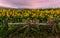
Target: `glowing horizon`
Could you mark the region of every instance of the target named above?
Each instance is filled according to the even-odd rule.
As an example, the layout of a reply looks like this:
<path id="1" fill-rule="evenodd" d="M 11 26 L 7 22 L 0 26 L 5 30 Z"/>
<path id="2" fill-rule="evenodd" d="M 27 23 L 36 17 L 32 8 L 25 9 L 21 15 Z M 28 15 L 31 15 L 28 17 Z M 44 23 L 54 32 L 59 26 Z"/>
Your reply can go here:
<path id="1" fill-rule="evenodd" d="M 60 8 L 60 0 L 0 0 L 0 6 L 13 8 Z"/>

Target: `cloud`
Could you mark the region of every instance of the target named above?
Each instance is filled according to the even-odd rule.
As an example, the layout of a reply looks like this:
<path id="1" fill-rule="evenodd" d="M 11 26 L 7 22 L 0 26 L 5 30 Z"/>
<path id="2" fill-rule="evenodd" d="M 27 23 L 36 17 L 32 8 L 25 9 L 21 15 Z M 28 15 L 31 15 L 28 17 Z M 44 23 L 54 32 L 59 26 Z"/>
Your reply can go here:
<path id="1" fill-rule="evenodd" d="M 0 0 L 0 6 L 8 7 L 15 8 L 55 8 L 59 7 L 60 9 L 60 0 Z"/>

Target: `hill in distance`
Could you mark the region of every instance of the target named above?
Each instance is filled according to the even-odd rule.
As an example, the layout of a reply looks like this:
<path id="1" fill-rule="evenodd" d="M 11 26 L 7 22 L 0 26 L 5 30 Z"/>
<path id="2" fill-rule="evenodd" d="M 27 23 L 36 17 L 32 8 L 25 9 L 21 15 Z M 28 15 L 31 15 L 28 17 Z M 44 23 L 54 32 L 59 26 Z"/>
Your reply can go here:
<path id="1" fill-rule="evenodd" d="M 2 7 L 2 6 L 0 6 L 0 9 L 18 9 L 19 10 L 20 9 L 20 10 L 23 10 L 23 9 L 30 9 L 30 8 L 10 8 L 10 7 Z M 49 10 L 49 9 L 60 9 L 60 8 L 36 8 L 36 9 L 48 9 Z M 33 9 L 32 7 L 31 9 Z M 35 9 L 35 8 L 34 8 Z"/>

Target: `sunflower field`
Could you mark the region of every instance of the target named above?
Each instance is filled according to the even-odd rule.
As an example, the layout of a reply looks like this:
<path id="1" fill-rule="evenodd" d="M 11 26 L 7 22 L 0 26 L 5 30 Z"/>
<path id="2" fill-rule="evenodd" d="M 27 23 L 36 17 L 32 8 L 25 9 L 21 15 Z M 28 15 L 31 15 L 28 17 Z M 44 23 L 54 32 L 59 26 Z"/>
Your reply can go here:
<path id="1" fill-rule="evenodd" d="M 33 19 L 37 18 L 41 20 L 42 21 L 48 19 L 46 18 L 51 18 L 55 17 L 59 18 L 60 16 L 60 10 L 56 10 L 52 9 L 50 10 L 46 9 L 46 10 L 35 9 L 25 10 L 26 9 L 21 10 L 11 9 L 0 9 L 0 18 L 5 18 L 6 17 L 10 19 L 12 18 L 16 19 L 15 18 L 18 19 L 25 19 L 29 18 Z M 18 20 L 16 20 L 16 21 L 17 21 Z"/>
<path id="2" fill-rule="evenodd" d="M 23 26 L 23 25 L 22 26 L 19 26 L 19 25 L 18 26 L 11 25 L 9 26 L 10 28 L 9 29 L 12 29 L 8 31 L 6 31 L 5 27 L 6 28 L 4 22 L 5 19 L 8 19 L 8 21 L 9 23 L 19 23 L 22 22 L 22 23 L 26 22 L 26 19 L 28 19 L 28 18 L 31 19 L 31 21 L 34 20 L 37 18 L 39 19 L 39 23 L 44 22 L 47 23 L 47 20 L 49 20 L 49 18 L 54 18 L 55 20 L 60 20 L 60 9 L 0 9 L 0 36 L 1 36 L 1 38 L 3 37 L 4 38 L 5 37 L 5 35 L 8 36 L 10 33 L 14 33 L 14 35 L 20 35 L 18 34 L 17 29 L 18 29 Z M 34 35 L 36 35 L 38 33 L 38 31 L 37 32 L 34 32 Z M 58 23 L 58 26 L 60 30 L 60 23 Z M 29 32 L 28 34 L 32 31 Z M 12 30 L 13 30 L 13 31 Z M 60 32 L 60 31 L 59 32 Z M 25 32 L 24 32 L 25 33 Z"/>

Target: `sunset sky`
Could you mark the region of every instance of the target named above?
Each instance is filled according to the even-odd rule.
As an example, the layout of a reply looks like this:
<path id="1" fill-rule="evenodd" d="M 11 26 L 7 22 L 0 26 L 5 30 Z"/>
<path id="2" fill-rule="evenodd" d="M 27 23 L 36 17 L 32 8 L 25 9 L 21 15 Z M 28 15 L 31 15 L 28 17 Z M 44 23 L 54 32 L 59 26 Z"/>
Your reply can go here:
<path id="1" fill-rule="evenodd" d="M 13 8 L 60 8 L 60 0 L 0 0 L 0 6 Z"/>

